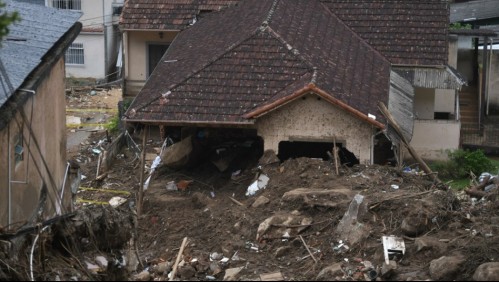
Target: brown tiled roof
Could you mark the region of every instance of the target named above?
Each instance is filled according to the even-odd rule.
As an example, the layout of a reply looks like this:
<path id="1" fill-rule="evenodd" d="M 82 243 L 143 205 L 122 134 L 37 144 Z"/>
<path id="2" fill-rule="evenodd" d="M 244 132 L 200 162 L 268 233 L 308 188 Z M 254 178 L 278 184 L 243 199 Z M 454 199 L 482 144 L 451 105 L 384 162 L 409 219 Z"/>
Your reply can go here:
<path id="1" fill-rule="evenodd" d="M 236 4 L 241 0 L 126 0 L 120 19 L 120 24 L 124 30 L 145 30 L 149 29 L 158 30 L 182 30 L 191 25 L 196 18 L 203 12 L 218 11 L 225 7 Z"/>
<path id="2" fill-rule="evenodd" d="M 421 65 L 443 65 L 447 64 L 448 52 L 449 5 L 447 0 L 321 0 L 343 21 L 371 45 L 379 51 L 394 64 Z"/>
<path id="3" fill-rule="evenodd" d="M 256 1 L 244 1 L 238 6 L 208 16 L 192 27 L 179 34 L 125 115 L 129 121 L 176 123 L 207 123 L 246 124 L 254 122 L 248 119 L 265 113 L 287 101 L 287 97 L 306 89 L 319 95 L 329 95 L 331 103 L 339 105 L 357 115 L 367 117 L 368 112 L 380 117 L 376 101 L 388 102 L 390 64 L 380 53 L 371 47 L 317 0 L 288 0 L 284 1 L 260 0 Z"/>

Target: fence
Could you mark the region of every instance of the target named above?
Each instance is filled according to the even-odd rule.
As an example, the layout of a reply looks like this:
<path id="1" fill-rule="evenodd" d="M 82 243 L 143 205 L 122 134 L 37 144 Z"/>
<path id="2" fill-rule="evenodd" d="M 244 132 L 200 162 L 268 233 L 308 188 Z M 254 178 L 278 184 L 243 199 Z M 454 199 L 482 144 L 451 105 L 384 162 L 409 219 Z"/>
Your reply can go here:
<path id="1" fill-rule="evenodd" d="M 499 126 L 495 124 L 487 124 L 480 127 L 477 125 L 469 125 L 463 124 L 461 127 L 461 143 L 464 147 L 464 145 L 480 146 L 489 147 L 495 147 L 499 148 Z"/>

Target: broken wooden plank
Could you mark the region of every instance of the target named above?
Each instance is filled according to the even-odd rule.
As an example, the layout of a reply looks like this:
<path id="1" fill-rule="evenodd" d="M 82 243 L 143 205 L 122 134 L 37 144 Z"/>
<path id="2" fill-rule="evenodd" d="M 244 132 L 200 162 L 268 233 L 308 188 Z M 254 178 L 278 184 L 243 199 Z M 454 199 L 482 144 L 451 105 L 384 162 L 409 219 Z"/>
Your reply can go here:
<path id="1" fill-rule="evenodd" d="M 284 281 L 284 279 L 281 272 L 277 272 L 273 273 L 261 274 L 260 277 L 261 281 Z"/>
<path id="2" fill-rule="evenodd" d="M 188 238 L 186 237 L 184 237 L 174 265 L 172 269 L 171 276 L 169 280 L 170 281 L 176 280 L 175 279 L 175 278 L 179 263 L 183 253 L 185 247 L 187 243 Z"/>
<path id="3" fill-rule="evenodd" d="M 317 263 L 317 259 L 315 258 L 313 254 L 310 250 L 304 239 L 303 239 L 302 235 L 299 235 L 299 237 L 301 240 L 306 249 L 307 250 L 314 261 L 316 263 Z"/>

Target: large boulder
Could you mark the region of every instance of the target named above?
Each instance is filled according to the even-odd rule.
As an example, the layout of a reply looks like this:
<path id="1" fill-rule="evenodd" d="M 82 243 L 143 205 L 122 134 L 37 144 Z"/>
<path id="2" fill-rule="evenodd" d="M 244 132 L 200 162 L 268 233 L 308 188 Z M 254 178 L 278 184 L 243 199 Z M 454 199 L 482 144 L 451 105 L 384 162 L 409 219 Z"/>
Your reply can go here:
<path id="1" fill-rule="evenodd" d="M 430 275 L 433 280 L 452 280 L 457 273 L 459 272 L 462 265 L 465 261 L 464 257 L 460 255 L 455 256 L 443 256 L 437 259 L 431 261 L 429 269 Z"/>
<path id="2" fill-rule="evenodd" d="M 490 263 L 485 263 L 480 265 L 476 270 L 473 276 L 473 280 L 478 281 L 499 281 L 499 262 L 488 262 Z"/>

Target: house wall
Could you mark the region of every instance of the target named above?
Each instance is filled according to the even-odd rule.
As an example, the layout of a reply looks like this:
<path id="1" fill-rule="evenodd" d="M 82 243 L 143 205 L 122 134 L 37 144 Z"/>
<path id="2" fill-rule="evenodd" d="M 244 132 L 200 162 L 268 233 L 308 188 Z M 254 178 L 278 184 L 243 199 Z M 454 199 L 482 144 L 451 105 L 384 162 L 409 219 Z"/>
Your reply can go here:
<path id="1" fill-rule="evenodd" d="M 151 43 L 161 43 L 170 44 L 178 33 L 179 32 L 163 32 L 163 38 L 160 38 L 159 31 L 126 31 L 123 38 L 124 42 L 125 78 L 125 91 L 124 96 L 132 97 L 136 96 L 144 84 L 147 78 L 147 61 L 148 57 L 147 46 Z"/>
<path id="2" fill-rule="evenodd" d="M 474 51 L 471 37 L 459 36 L 458 43 L 458 56 L 457 69 L 460 74 L 465 77 L 469 84 L 473 79 L 473 61 Z"/>
<path id="3" fill-rule="evenodd" d="M 309 94 L 292 102 L 257 119 L 256 124 L 258 135 L 263 137 L 265 150 L 271 149 L 278 153 L 279 142 L 286 141 L 333 142 L 333 137 L 358 158 L 361 164 L 367 163 L 371 164 L 371 157 L 372 137 L 375 130 L 371 125 L 364 121 L 322 99 L 315 95 Z"/>
<path id="4" fill-rule="evenodd" d="M 43 217 L 47 218 L 54 215 L 55 208 L 53 204 L 56 192 L 49 178 L 51 174 L 57 188 L 61 189 L 66 168 L 66 129 L 65 125 L 64 62 L 62 58 L 55 66 L 36 90 L 36 94 L 30 97 L 23 107 L 27 119 L 23 126 L 24 134 L 24 159 L 16 166 L 14 158 L 14 149 L 16 136 L 20 131 L 20 127 L 16 121 L 23 122 L 19 111 L 5 129 L 0 132 L 0 186 L 0 225 L 5 226 L 10 223 L 23 222 L 30 219 L 36 212 L 41 192 L 42 183 L 46 182 L 48 190 L 48 196 Z M 35 139 L 39 145 L 40 151 L 35 147 Z M 29 134 L 29 127 L 33 129 L 34 135 Z M 11 181 L 9 181 L 9 163 L 11 174 Z M 9 221 L 9 206 L 11 211 L 11 217 Z M 46 161 L 47 167 L 43 164 L 42 159 Z"/>
<path id="5" fill-rule="evenodd" d="M 455 90 L 441 89 L 435 89 L 435 104 L 434 111 L 437 112 L 443 112 L 448 113 L 455 114 Z"/>
<path id="6" fill-rule="evenodd" d="M 445 160 L 448 158 L 446 150 L 454 150 L 459 148 L 460 130 L 460 121 L 444 120 L 435 120 L 431 121 L 425 120 L 416 120 L 414 126 L 414 134 L 410 144 L 420 156 L 422 158 L 426 160 Z M 410 157 L 409 153 L 406 152 L 403 156 Z"/>
<path id="7" fill-rule="evenodd" d="M 66 77 L 85 78 L 90 78 L 102 79 L 106 76 L 105 67 L 105 40 L 104 33 L 81 33 L 74 41 L 74 43 L 83 43 L 84 53 L 84 65 L 74 65 L 66 64 Z"/>
<path id="8" fill-rule="evenodd" d="M 435 104 L 435 90 L 428 88 L 415 88 L 414 105 L 414 112 L 416 116 L 416 119 L 430 120 L 434 120 Z"/>
<path id="9" fill-rule="evenodd" d="M 496 49 L 492 51 L 491 61 L 489 79 L 489 86 L 488 90 L 489 96 L 489 114 L 499 115 L 499 50 Z"/>

